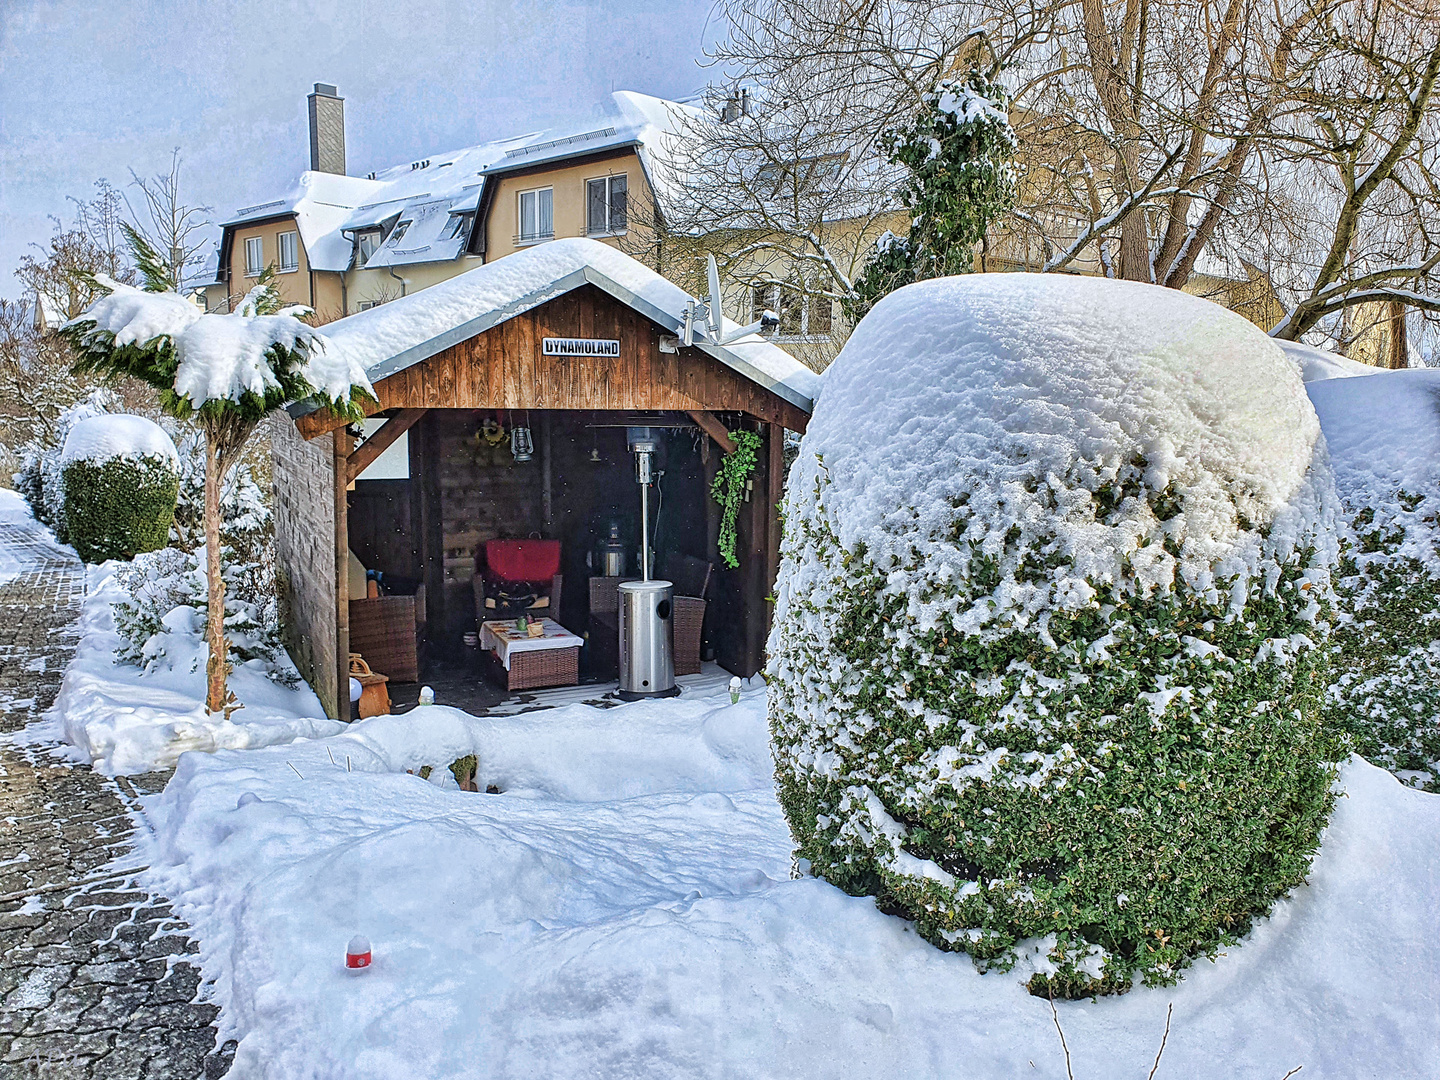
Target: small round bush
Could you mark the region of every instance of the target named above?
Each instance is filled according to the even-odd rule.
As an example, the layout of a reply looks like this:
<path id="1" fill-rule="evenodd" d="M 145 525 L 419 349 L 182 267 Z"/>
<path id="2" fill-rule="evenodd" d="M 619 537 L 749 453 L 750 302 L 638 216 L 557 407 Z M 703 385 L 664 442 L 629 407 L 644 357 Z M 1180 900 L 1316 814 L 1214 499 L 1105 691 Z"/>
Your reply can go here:
<path id="1" fill-rule="evenodd" d="M 969 952 L 982 968 L 1022 966 L 1033 994 L 1081 997 L 1174 981 L 1190 959 L 1239 938 L 1276 899 L 1304 879 L 1330 808 L 1339 744 L 1320 723 L 1337 509 L 1317 420 L 1295 369 L 1256 327 L 1211 303 L 1160 287 L 1053 275 L 989 274 L 930 281 L 891 293 L 861 322 L 832 368 L 790 476 L 770 667 L 770 719 L 780 799 L 805 869 L 908 919 L 937 947 Z"/>
<path id="2" fill-rule="evenodd" d="M 132 558 L 137 554 L 162 548 L 167 545 L 179 488 L 178 458 L 172 441 L 159 426 L 139 416 L 103 415 L 80 421 L 69 432 L 61 456 L 64 531 L 67 539 L 86 563 Z"/>

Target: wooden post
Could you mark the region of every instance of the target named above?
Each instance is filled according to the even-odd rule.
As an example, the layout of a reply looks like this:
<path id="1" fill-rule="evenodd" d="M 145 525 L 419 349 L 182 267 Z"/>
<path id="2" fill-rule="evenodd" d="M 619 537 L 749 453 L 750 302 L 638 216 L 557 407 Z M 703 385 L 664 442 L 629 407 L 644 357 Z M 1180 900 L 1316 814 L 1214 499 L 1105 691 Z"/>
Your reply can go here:
<path id="1" fill-rule="evenodd" d="M 773 596 L 779 568 L 782 533 L 781 528 L 782 524 L 778 507 L 784 487 L 784 429 L 782 425 L 770 422 L 767 426 L 767 481 L 765 494 L 767 530 L 766 595 Z M 767 640 L 774 612 L 774 603 L 767 603 L 765 624 Z"/>
<path id="2" fill-rule="evenodd" d="M 335 590 L 336 599 L 335 718 L 345 721 L 350 719 L 349 700 L 349 599 L 348 474 L 348 465 L 350 436 L 347 428 L 342 427 L 332 431 L 332 453 L 335 495 L 334 512 Z"/>
<path id="3" fill-rule="evenodd" d="M 542 512 L 544 536 L 553 537 L 553 478 L 552 455 L 552 427 L 550 415 L 541 413 L 542 497 Z"/>

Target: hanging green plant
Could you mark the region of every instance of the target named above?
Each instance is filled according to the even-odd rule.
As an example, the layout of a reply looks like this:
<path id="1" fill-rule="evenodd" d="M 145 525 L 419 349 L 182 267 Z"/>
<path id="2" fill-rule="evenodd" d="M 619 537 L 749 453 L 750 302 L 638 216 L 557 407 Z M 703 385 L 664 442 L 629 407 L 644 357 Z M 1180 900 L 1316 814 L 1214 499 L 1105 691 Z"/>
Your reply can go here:
<path id="1" fill-rule="evenodd" d="M 719 554 L 729 568 L 735 568 L 739 565 L 735 549 L 737 536 L 736 529 L 739 507 L 743 499 L 747 483 L 755 468 L 762 439 L 757 433 L 741 430 L 729 432 L 736 449 L 724 456 L 711 486 L 711 494 L 723 510 L 717 542 Z"/>

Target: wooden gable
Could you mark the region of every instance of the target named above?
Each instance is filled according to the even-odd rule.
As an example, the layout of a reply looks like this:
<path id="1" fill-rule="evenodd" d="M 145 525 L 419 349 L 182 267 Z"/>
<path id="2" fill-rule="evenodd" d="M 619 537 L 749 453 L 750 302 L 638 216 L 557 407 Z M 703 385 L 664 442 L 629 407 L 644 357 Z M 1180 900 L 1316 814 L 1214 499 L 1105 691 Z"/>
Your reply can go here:
<path id="1" fill-rule="evenodd" d="M 659 341 L 667 332 L 628 306 L 588 284 L 508 320 L 375 383 L 379 403 L 368 411 L 373 414 L 394 409 L 491 409 L 740 412 L 803 433 L 809 416 L 801 409 L 695 347 L 662 353 Z M 619 340 L 620 356 L 607 358 L 542 355 L 543 337 Z M 309 439 L 341 425 L 323 409 L 298 419 L 299 431 Z"/>

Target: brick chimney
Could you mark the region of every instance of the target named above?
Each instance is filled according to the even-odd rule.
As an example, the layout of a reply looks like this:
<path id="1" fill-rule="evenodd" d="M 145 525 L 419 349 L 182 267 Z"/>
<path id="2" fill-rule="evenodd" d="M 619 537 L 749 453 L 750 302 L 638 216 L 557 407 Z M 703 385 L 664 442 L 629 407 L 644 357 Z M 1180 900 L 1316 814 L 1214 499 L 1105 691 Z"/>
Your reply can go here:
<path id="1" fill-rule="evenodd" d="M 344 99 L 339 96 L 335 84 L 316 83 L 312 94 L 307 97 L 308 109 L 311 170 L 346 175 Z"/>

